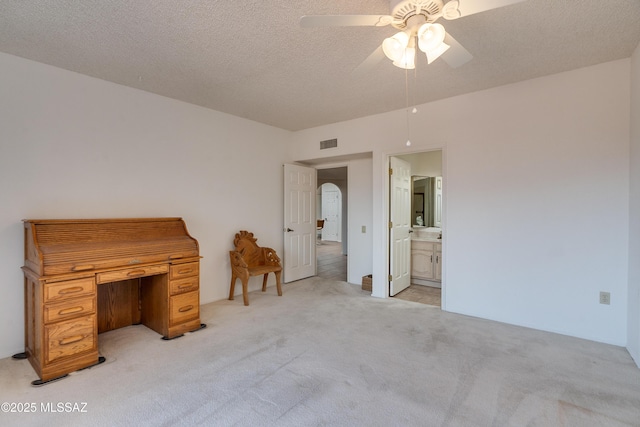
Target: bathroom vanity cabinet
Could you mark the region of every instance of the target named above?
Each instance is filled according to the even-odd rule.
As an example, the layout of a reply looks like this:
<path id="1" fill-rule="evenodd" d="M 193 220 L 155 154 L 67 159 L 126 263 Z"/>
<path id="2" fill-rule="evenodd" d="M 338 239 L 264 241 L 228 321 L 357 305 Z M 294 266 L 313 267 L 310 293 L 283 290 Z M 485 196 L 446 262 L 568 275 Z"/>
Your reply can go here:
<path id="1" fill-rule="evenodd" d="M 442 261 L 442 246 L 441 242 L 435 242 L 428 240 L 412 240 L 411 245 L 411 275 L 412 279 L 426 280 L 440 282 L 442 269 L 441 267 Z"/>

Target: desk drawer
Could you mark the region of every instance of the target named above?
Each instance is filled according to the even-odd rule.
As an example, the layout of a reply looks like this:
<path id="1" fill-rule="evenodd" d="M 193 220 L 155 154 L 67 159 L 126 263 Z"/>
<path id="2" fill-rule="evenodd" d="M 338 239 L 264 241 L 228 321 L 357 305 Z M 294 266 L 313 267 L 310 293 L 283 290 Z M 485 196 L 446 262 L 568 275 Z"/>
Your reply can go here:
<path id="1" fill-rule="evenodd" d="M 95 298 L 91 296 L 89 297 L 81 298 L 54 304 L 49 304 L 44 306 L 44 322 L 49 323 L 95 313 Z"/>
<path id="2" fill-rule="evenodd" d="M 45 338 L 45 359 L 46 363 L 51 363 L 61 358 L 96 349 L 96 314 L 84 317 L 67 321 L 46 325 L 44 330 Z"/>
<path id="3" fill-rule="evenodd" d="M 61 282 L 49 283 L 44 285 L 44 303 L 62 301 L 70 298 L 74 298 L 80 296 L 95 295 L 95 282 L 93 277 L 86 278 Z"/>
<path id="4" fill-rule="evenodd" d="M 111 271 L 97 274 L 97 284 L 115 282 L 135 278 L 155 275 L 159 274 L 168 273 L 169 269 L 167 264 L 162 264 L 158 265 L 154 265 L 141 267 L 134 267 L 123 270 Z"/>
<path id="5" fill-rule="evenodd" d="M 199 290 L 199 277 L 197 276 L 176 280 L 171 280 L 169 285 L 170 289 L 170 294 L 175 295 L 188 292 L 195 291 Z"/>
<path id="6" fill-rule="evenodd" d="M 170 316 L 169 323 L 171 326 L 190 320 L 199 318 L 199 291 L 187 293 L 174 296 L 170 298 Z"/>
<path id="7" fill-rule="evenodd" d="M 183 264 L 173 265 L 170 268 L 170 279 L 180 279 L 185 277 L 198 276 L 199 274 L 199 262 L 193 262 L 191 263 L 187 263 Z"/>

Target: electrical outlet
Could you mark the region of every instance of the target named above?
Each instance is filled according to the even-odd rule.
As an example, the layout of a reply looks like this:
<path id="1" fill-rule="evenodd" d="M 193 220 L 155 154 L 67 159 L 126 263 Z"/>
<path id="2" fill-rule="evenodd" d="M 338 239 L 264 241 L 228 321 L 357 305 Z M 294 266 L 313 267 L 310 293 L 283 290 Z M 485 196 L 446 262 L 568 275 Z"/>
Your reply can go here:
<path id="1" fill-rule="evenodd" d="M 601 291 L 600 294 L 599 300 L 600 304 L 610 305 L 610 293 Z"/>

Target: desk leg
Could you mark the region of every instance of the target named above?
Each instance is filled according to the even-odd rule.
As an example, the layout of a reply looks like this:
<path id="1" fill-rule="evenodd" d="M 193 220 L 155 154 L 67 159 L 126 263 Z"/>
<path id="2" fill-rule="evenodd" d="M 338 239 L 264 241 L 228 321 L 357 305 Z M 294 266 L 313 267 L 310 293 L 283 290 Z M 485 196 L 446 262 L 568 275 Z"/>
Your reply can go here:
<path id="1" fill-rule="evenodd" d="M 203 323 L 202 322 L 198 328 L 188 332 L 190 333 L 193 332 L 196 332 L 202 329 L 206 328 L 207 325 Z M 182 334 L 171 338 L 169 338 L 165 336 L 162 337 L 162 340 L 170 340 L 178 338 L 184 336 L 184 334 Z"/>
<path id="2" fill-rule="evenodd" d="M 59 377 L 54 378 L 44 381 L 40 379 L 32 381 L 31 384 L 34 386 L 42 386 L 65 378 L 70 374 L 66 374 Z M 106 357 L 100 356 L 99 355 L 98 362 L 90 366 L 80 369 L 75 372 L 81 371 L 85 369 L 89 369 L 100 364 L 104 363 L 106 361 Z"/>

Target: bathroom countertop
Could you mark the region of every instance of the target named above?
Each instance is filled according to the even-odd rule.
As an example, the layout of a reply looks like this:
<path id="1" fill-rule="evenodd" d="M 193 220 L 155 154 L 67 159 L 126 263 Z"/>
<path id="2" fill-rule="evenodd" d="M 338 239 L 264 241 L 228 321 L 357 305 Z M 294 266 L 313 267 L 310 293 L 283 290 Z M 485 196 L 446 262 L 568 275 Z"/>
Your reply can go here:
<path id="1" fill-rule="evenodd" d="M 425 238 L 421 237 L 413 236 L 411 238 L 412 241 L 422 241 L 436 243 L 442 243 L 442 239 Z"/>

